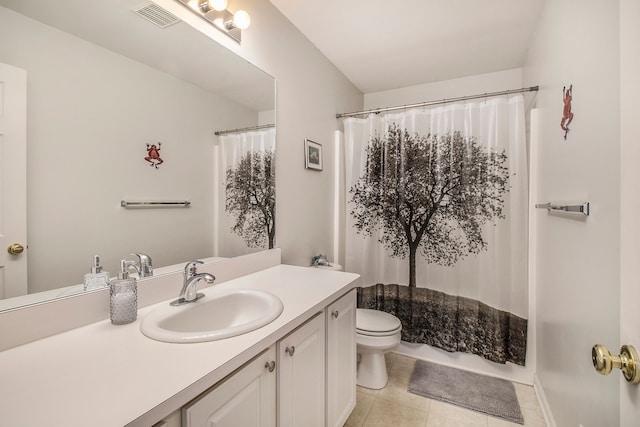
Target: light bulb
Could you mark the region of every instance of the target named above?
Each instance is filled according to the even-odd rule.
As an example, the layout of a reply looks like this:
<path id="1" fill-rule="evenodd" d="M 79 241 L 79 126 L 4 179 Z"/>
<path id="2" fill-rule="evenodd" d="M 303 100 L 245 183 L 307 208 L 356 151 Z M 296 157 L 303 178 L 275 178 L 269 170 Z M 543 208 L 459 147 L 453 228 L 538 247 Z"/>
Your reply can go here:
<path id="1" fill-rule="evenodd" d="M 224 21 L 222 18 L 216 18 L 213 22 L 213 24 L 222 29 L 224 29 L 225 28 Z"/>
<path id="2" fill-rule="evenodd" d="M 211 8 L 217 11 L 222 11 L 226 9 L 228 2 L 227 0 L 208 0 L 208 3 Z"/>
<path id="3" fill-rule="evenodd" d="M 251 20 L 250 16 L 246 11 L 242 10 L 238 10 L 234 15 L 233 22 L 234 26 L 241 29 L 246 29 L 250 26 Z"/>

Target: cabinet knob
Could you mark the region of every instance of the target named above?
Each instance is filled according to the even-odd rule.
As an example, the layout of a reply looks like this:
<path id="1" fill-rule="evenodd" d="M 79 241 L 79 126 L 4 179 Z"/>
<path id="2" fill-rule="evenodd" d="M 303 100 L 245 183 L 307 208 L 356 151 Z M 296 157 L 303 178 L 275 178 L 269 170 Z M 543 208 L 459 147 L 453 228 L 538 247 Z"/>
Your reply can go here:
<path id="1" fill-rule="evenodd" d="M 605 375 L 609 374 L 613 368 L 621 369 L 623 375 L 627 381 L 633 384 L 640 384 L 640 374 L 639 357 L 637 352 L 633 346 L 627 345 L 623 345 L 618 356 L 613 356 L 605 346 L 600 344 L 595 344 L 592 350 L 592 360 L 594 367 L 598 373 Z"/>
<path id="2" fill-rule="evenodd" d="M 338 318 L 339 316 L 339 312 L 338 310 L 334 310 L 335 311 L 332 311 L 331 315 L 333 316 L 331 317 Z"/>
<path id="3" fill-rule="evenodd" d="M 289 356 L 293 356 L 295 352 L 295 346 L 290 346 L 292 347 L 287 347 L 286 346 L 285 351 Z"/>
<path id="4" fill-rule="evenodd" d="M 275 361 L 265 362 L 265 367 L 270 373 L 274 371 L 276 363 Z"/>

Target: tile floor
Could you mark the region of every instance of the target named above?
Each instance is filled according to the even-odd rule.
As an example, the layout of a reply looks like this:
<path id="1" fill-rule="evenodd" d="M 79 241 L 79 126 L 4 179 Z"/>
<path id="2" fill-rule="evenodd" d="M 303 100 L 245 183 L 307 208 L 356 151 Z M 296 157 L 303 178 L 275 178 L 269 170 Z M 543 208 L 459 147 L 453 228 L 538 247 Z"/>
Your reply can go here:
<path id="1" fill-rule="evenodd" d="M 344 427 L 484 427 L 521 427 L 521 425 L 512 423 L 453 405 L 430 399 L 407 392 L 410 377 L 415 363 L 415 359 L 394 353 L 386 353 L 389 380 L 386 387 L 381 390 L 373 390 L 357 387 L 357 401 L 356 406 Z M 524 427 L 546 427 L 533 387 L 514 383 L 516 392 L 525 423 Z"/>

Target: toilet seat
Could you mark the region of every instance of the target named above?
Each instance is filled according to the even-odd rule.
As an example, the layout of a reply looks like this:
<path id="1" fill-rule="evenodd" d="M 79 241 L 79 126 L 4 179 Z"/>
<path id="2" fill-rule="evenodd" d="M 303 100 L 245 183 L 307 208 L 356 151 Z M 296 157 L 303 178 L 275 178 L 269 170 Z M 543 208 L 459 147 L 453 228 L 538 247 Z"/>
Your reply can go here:
<path id="1" fill-rule="evenodd" d="M 398 327 L 398 328 L 392 331 L 385 331 L 381 332 L 371 331 L 366 331 L 358 329 L 356 329 L 356 333 L 359 335 L 376 337 L 380 337 L 391 336 L 401 331 L 402 327 Z"/>
<path id="2" fill-rule="evenodd" d="M 376 310 L 366 309 L 356 309 L 356 330 L 357 334 L 369 336 L 387 336 L 392 335 L 400 331 L 402 327 L 400 320 L 396 317 L 388 313 Z"/>

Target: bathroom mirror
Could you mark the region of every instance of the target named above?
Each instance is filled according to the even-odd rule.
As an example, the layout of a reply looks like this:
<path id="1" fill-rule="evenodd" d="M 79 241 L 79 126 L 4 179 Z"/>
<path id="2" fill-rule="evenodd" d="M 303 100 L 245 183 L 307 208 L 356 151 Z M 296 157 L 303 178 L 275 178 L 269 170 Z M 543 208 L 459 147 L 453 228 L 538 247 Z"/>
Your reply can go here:
<path id="1" fill-rule="evenodd" d="M 94 255 L 100 255 L 104 269 L 115 277 L 121 259 L 134 260 L 132 253 L 139 252 L 151 255 L 156 272 L 187 260 L 215 257 L 229 257 L 267 248 L 247 248 L 237 243 L 224 245 L 219 239 L 232 233 L 228 227 L 219 227 L 226 203 L 219 190 L 224 188 L 224 177 L 215 160 L 220 151 L 216 131 L 264 125 L 275 121 L 275 82 L 272 77 L 183 22 L 171 22 L 155 4 L 141 0 L 74 0 L 31 2 L 19 0 L 0 0 L 0 62 L 27 71 L 27 251 L 28 271 L 27 297 L 8 295 L 0 304 L 0 310 L 75 293 L 92 265 Z M 123 208 L 120 201 L 189 201 L 189 207 Z"/>

